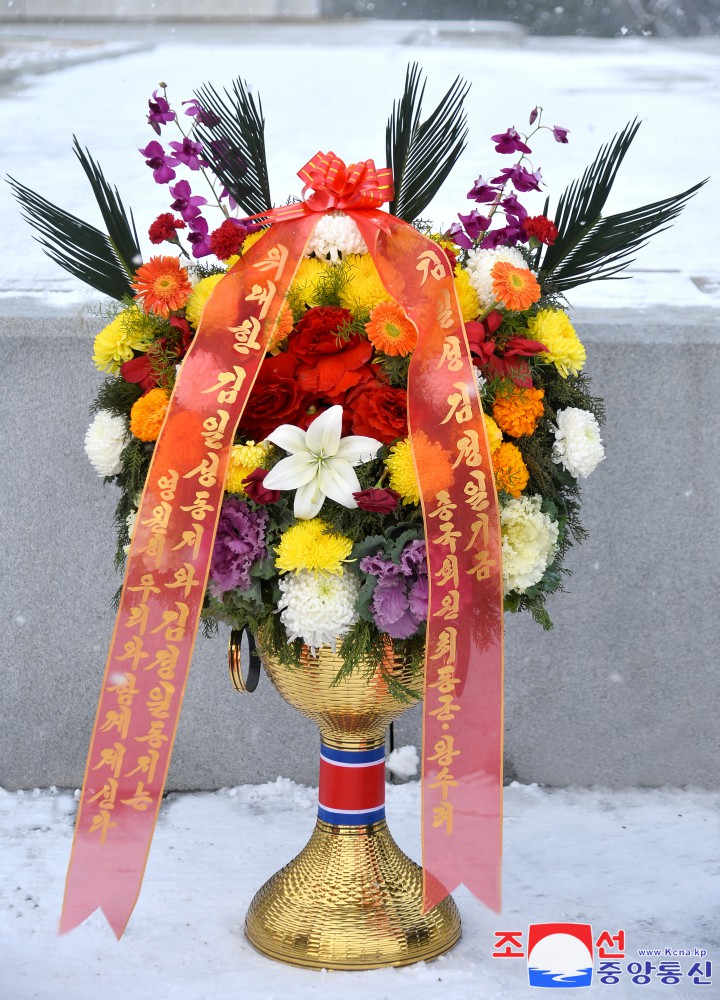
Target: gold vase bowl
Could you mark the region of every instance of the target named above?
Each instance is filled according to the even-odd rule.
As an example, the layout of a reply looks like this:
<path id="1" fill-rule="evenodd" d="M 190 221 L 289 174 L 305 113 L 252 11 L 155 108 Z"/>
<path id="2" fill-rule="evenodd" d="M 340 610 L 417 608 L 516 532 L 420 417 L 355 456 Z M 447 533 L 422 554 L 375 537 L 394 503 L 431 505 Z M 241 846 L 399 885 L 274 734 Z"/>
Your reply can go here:
<path id="1" fill-rule="evenodd" d="M 437 957 L 457 943 L 461 933 L 460 915 L 450 895 L 427 913 L 422 913 L 423 889 L 422 869 L 397 848 L 384 819 L 361 826 L 329 823 L 319 818 L 310 840 L 298 856 L 269 879 L 254 896 L 246 917 L 245 932 L 253 946 L 267 956 L 290 964 L 316 968 L 355 970 L 404 965 Z M 387 725 L 409 706 L 393 697 L 379 668 L 370 681 L 356 671 L 334 685 L 343 660 L 325 646 L 313 657 L 305 647 L 300 668 L 287 668 L 268 655 L 262 657 L 264 668 L 282 697 L 318 725 L 323 745 L 340 751 L 365 751 L 384 746 Z M 385 662 L 395 678 L 413 687 L 422 683 L 399 658 Z"/>

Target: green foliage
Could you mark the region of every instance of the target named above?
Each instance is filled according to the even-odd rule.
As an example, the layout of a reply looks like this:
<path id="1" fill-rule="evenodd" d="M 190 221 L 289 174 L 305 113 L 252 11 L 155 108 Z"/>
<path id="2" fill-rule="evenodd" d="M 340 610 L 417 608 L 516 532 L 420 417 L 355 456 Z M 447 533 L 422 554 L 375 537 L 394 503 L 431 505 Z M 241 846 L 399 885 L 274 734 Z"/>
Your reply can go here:
<path id="1" fill-rule="evenodd" d="M 132 297 L 134 292 L 130 284 L 130 274 L 120 257 L 109 236 L 75 216 L 61 209 L 10 176 L 8 181 L 21 207 L 24 218 L 39 235 L 37 239 L 47 256 L 83 282 L 116 300 Z"/>
<path id="2" fill-rule="evenodd" d="M 458 76 L 434 111 L 425 121 L 421 121 L 424 87 L 418 63 L 408 65 L 403 95 L 394 105 L 386 130 L 386 157 L 393 174 L 394 184 L 394 197 L 389 207 L 390 213 L 409 222 L 420 216 L 440 188 L 465 148 L 468 131 L 463 103 L 470 87 Z"/>
<path id="3" fill-rule="evenodd" d="M 248 215 L 266 212 L 272 207 L 265 144 L 265 125 L 260 98 L 256 102 L 245 81 L 239 77 L 233 82 L 231 91 L 224 89 L 224 96 L 208 83 L 201 86 L 195 93 L 200 105 L 208 114 L 207 121 L 213 121 L 212 115 L 220 119 L 214 124 L 207 124 L 198 119 L 196 129 L 198 137 L 203 144 L 204 155 L 210 163 L 212 170 L 236 201 Z"/>
<path id="4" fill-rule="evenodd" d="M 116 416 L 128 416 L 133 404 L 141 397 L 143 390 L 136 384 L 127 382 L 120 376 L 108 378 L 103 382 L 91 407 L 91 413 L 95 414 L 102 410 L 107 410 Z"/>
<path id="5" fill-rule="evenodd" d="M 390 385 L 398 388 L 402 388 L 406 387 L 410 363 L 413 355 L 399 356 L 380 354 L 380 358 L 379 367 Z"/>
<path id="6" fill-rule="evenodd" d="M 558 293 L 591 281 L 614 278 L 633 261 L 632 254 L 645 245 L 652 236 L 664 230 L 680 213 L 687 202 L 707 181 L 702 181 L 679 194 L 632 210 L 604 217 L 603 212 L 620 166 L 641 124 L 635 119 L 601 149 L 580 179 L 573 181 L 560 198 L 554 217 L 559 234 L 553 246 L 547 247 L 540 261 L 540 282 Z"/>

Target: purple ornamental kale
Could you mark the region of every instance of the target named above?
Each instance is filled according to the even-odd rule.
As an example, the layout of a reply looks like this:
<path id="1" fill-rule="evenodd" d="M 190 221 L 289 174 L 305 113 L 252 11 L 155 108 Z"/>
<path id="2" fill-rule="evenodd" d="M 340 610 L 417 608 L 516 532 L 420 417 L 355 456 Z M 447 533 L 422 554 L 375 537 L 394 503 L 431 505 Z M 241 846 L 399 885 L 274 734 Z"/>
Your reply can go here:
<path id="1" fill-rule="evenodd" d="M 145 158 L 146 164 L 153 169 L 154 180 L 160 184 L 167 183 L 175 178 L 176 172 L 171 168 L 174 164 L 172 157 L 166 156 L 163 146 L 158 141 L 153 140 L 143 149 L 138 150 Z"/>
<path id="2" fill-rule="evenodd" d="M 247 590 L 251 585 L 250 570 L 254 563 L 268 556 L 265 535 L 268 518 L 268 511 L 252 511 L 248 504 L 238 498 L 229 498 L 223 502 L 210 568 L 210 590 L 216 597 L 234 589 Z"/>
<path id="3" fill-rule="evenodd" d="M 406 545 L 401 553 L 399 565 L 379 554 L 365 557 L 360 563 L 361 571 L 378 577 L 371 606 L 371 612 L 378 629 L 395 639 L 404 639 L 412 636 L 427 617 L 428 587 L 425 541 L 415 540 Z"/>
<path id="4" fill-rule="evenodd" d="M 168 102 L 164 96 L 158 96 L 158 91 L 156 90 L 148 101 L 149 109 L 147 120 L 157 134 L 160 134 L 161 129 L 160 126 L 175 119 L 175 113 L 171 110 Z"/>

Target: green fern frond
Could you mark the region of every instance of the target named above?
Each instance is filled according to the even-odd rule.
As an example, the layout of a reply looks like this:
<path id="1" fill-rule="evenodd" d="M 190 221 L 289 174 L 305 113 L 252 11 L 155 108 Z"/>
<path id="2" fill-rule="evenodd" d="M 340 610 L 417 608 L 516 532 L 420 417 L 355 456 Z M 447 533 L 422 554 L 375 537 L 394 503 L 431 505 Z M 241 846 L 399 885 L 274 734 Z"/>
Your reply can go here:
<path id="1" fill-rule="evenodd" d="M 92 287 L 117 300 L 134 297 L 134 291 L 130 284 L 130 277 L 113 246 L 108 235 L 59 208 L 12 177 L 8 177 L 8 181 L 20 205 L 24 218 L 39 235 L 35 237 L 43 247 L 46 255 L 70 273 Z"/>
<path id="2" fill-rule="evenodd" d="M 256 103 L 245 82 L 240 77 L 232 83 L 232 93 L 225 88 L 224 97 L 208 82 L 194 93 L 207 116 L 205 122 L 198 120 L 196 131 L 203 144 L 204 153 L 212 168 L 232 197 L 249 216 L 269 210 L 272 206 L 267 165 L 264 130 L 265 126 L 260 98 Z"/>
<path id="3" fill-rule="evenodd" d="M 702 181 L 680 194 L 628 211 L 604 217 L 603 211 L 620 166 L 641 124 L 635 119 L 599 151 L 595 159 L 579 180 L 575 180 L 561 196 L 554 220 L 560 234 L 553 246 L 547 248 L 540 263 L 541 280 L 558 293 L 591 281 L 613 279 L 632 262 L 634 253 L 645 245 L 652 236 L 666 229 L 682 210 L 686 203 L 707 181 Z"/>
<path id="4" fill-rule="evenodd" d="M 399 101 L 394 103 L 386 131 L 386 153 L 388 166 L 392 169 L 394 184 L 394 198 L 389 207 L 391 213 L 407 221 L 412 221 L 420 215 L 438 191 L 465 148 L 468 131 L 463 103 L 470 86 L 458 76 L 431 116 L 421 123 L 422 106 L 425 84 L 421 79 L 418 63 L 408 65 L 403 94 Z"/>
<path id="5" fill-rule="evenodd" d="M 132 275 L 143 262 L 132 210 L 128 216 L 117 188 L 111 188 L 97 162 L 93 160 L 87 148 L 83 151 L 76 136 L 73 136 L 73 149 L 90 183 L 105 224 L 110 242 L 116 254 L 128 273 Z"/>

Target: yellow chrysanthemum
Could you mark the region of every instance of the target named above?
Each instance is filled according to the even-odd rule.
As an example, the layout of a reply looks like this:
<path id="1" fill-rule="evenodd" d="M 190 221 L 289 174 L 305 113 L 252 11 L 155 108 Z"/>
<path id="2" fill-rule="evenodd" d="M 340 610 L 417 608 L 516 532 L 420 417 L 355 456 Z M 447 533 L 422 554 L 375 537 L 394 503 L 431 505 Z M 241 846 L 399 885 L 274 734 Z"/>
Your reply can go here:
<path id="1" fill-rule="evenodd" d="M 355 314 L 369 313 L 381 302 L 389 302 L 393 299 L 388 293 L 381 280 L 371 254 L 348 254 L 345 259 L 349 266 L 347 270 L 348 280 L 340 293 L 340 304 Z"/>
<path id="2" fill-rule="evenodd" d="M 400 494 L 404 504 L 416 504 L 420 502 L 419 485 L 417 481 L 410 440 L 406 438 L 393 446 L 385 463 L 390 475 L 389 486 Z"/>
<path id="3" fill-rule="evenodd" d="M 458 266 L 456 270 L 454 282 L 460 306 L 462 317 L 465 322 L 476 319 L 480 311 L 480 305 L 478 295 L 475 289 L 472 285 L 467 271 Z"/>
<path id="4" fill-rule="evenodd" d="M 134 357 L 134 351 L 146 352 L 151 345 L 153 339 L 143 332 L 143 314 L 135 307 L 130 307 L 120 313 L 102 330 L 97 335 L 94 342 L 93 362 L 99 370 L 111 374 L 117 374 L 122 364 Z"/>
<path id="5" fill-rule="evenodd" d="M 267 229 L 262 229 L 248 235 L 245 239 L 242 246 L 242 254 L 246 253 L 265 233 Z M 239 258 L 230 258 L 235 261 Z"/>
<path id="6" fill-rule="evenodd" d="M 252 440 L 243 445 L 234 445 L 231 450 L 225 487 L 226 492 L 242 494 L 246 492 L 242 481 L 258 468 L 262 466 L 270 450 L 270 444 L 266 442 L 255 444 Z"/>
<path id="7" fill-rule="evenodd" d="M 307 520 L 302 520 L 284 532 L 275 551 L 277 555 L 276 566 L 279 573 L 306 570 L 328 574 L 342 575 L 343 571 L 342 563 L 347 561 L 353 546 L 351 539 L 330 531 L 328 524 L 318 517 Z"/>
<path id="8" fill-rule="evenodd" d="M 317 293 L 318 285 L 322 274 L 328 266 L 326 262 L 321 261 L 316 258 L 303 258 L 291 287 L 292 294 L 303 302 L 310 308 L 319 304 Z"/>
<path id="9" fill-rule="evenodd" d="M 212 292 L 225 275 L 221 273 L 202 278 L 194 287 L 188 299 L 186 306 L 186 317 L 188 321 L 195 330 L 198 327 L 206 304 Z"/>
<path id="10" fill-rule="evenodd" d="M 513 385 L 498 392 L 495 398 L 493 406 L 493 416 L 500 429 L 513 438 L 532 435 L 544 413 L 544 390 L 533 387 L 518 387 Z"/>
<path id="11" fill-rule="evenodd" d="M 492 453 L 492 459 L 497 489 L 518 498 L 529 481 L 529 473 L 518 447 L 510 442 L 504 442 Z"/>
<path id="12" fill-rule="evenodd" d="M 278 324 L 274 331 L 268 346 L 269 353 L 274 355 L 279 353 L 280 346 L 287 338 L 292 331 L 293 327 L 293 317 L 291 309 L 285 301 L 281 308 Z"/>
<path id="13" fill-rule="evenodd" d="M 536 356 L 544 363 L 554 363 L 560 375 L 565 379 L 569 374 L 577 375 L 584 366 L 586 359 L 586 352 L 567 315 L 561 310 L 547 308 L 541 310 L 528 321 L 528 333 L 530 338 L 541 341 L 546 351 Z"/>
<path id="14" fill-rule="evenodd" d="M 502 444 L 502 432 L 496 423 L 493 417 L 483 412 L 483 416 L 489 449 L 491 454 Z"/>

